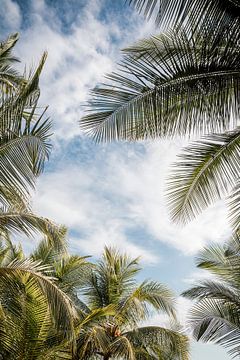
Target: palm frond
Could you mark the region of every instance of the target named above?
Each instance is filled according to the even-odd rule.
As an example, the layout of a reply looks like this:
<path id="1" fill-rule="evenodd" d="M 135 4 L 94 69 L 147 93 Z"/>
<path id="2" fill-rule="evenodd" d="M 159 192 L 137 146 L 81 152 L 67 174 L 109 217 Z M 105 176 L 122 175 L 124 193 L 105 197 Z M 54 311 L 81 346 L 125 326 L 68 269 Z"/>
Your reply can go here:
<path id="1" fill-rule="evenodd" d="M 234 188 L 229 197 L 228 207 L 229 211 L 229 216 L 230 222 L 232 226 L 234 232 L 236 232 L 240 230 L 240 186 L 239 181 L 238 179 Z"/>
<path id="2" fill-rule="evenodd" d="M 177 135 L 202 134 L 208 132 L 223 132 L 231 126 L 236 126 L 236 121 L 239 117 L 239 63 L 240 57 L 238 36 L 240 32 L 233 29 L 229 30 L 201 32 L 190 36 L 183 28 L 141 41 L 125 51 L 125 55 L 120 65 L 119 71 L 107 76 L 109 83 L 96 87 L 92 92 L 88 107 L 88 114 L 81 119 L 80 125 L 83 130 L 97 141 L 126 140 L 134 140 Z"/>
<path id="3" fill-rule="evenodd" d="M 175 164 L 174 169 L 168 183 L 168 199 L 171 215 L 174 221 L 185 223 L 191 220 L 209 205 L 227 195 L 237 180 L 239 175 L 240 135 L 239 127 L 236 130 L 222 134 L 215 134 L 196 142 L 187 147 L 180 156 L 180 160 Z"/>
<path id="4" fill-rule="evenodd" d="M 239 343 L 240 330 L 239 329 L 239 308 L 238 310 L 230 303 L 216 299 L 208 298 L 203 299 L 195 305 L 193 307 L 190 313 L 190 324 L 193 324 L 194 330 L 193 335 L 197 340 L 201 340 L 205 342 L 212 342 L 217 343 L 225 347 L 230 349 L 229 354 L 235 356 L 239 356 L 240 352 Z"/>
<path id="5" fill-rule="evenodd" d="M 46 53 L 44 53 L 36 70 L 29 79 L 21 82 L 16 88 L 14 93 L 6 94 L 2 93 L 0 104 L 0 169 L 2 174 L 0 184 L 1 188 L 7 190 L 0 195 L 4 199 L 4 194 L 12 191 L 22 197 L 26 201 L 29 196 L 29 187 L 34 187 L 35 179 L 42 171 L 46 160 L 48 158 L 51 147 L 49 140 L 51 124 L 49 120 L 44 118 L 45 109 L 41 115 L 36 114 L 36 109 L 40 91 L 38 86 L 40 74 L 46 60 Z"/>
<path id="6" fill-rule="evenodd" d="M 18 290 L 17 283 L 17 279 L 25 279 L 25 281 L 32 278 L 48 301 L 48 305 L 55 320 L 55 324 L 60 332 L 62 334 L 69 339 L 73 337 L 73 329 L 74 321 L 78 318 L 77 313 L 67 295 L 60 290 L 54 283 L 52 278 L 43 274 L 43 273 L 47 271 L 47 267 L 38 262 L 34 262 L 29 259 L 26 259 L 22 261 L 16 260 L 4 267 L 0 267 L 0 280 L 1 284 L 7 285 L 8 292 L 14 294 Z M 13 308 L 13 312 L 17 315 L 18 310 Z M 14 296 L 10 298 L 14 300 Z"/>
<path id="7" fill-rule="evenodd" d="M 67 245 L 62 242 L 62 232 L 65 232 L 65 228 L 57 226 L 54 222 L 42 217 L 40 217 L 24 208 L 18 208 L 15 207 L 11 208 L 0 208 L 0 229 L 1 235 L 5 235 L 9 233 L 22 233 L 28 236 L 32 236 L 33 234 L 40 233 L 46 235 L 48 243 L 57 248 L 63 248 Z"/>
<path id="8" fill-rule="evenodd" d="M 119 321 L 125 323 L 131 323 L 134 325 L 145 319 L 149 317 L 149 307 L 160 312 L 166 313 L 169 316 L 175 318 L 175 311 L 174 306 L 173 293 L 165 286 L 157 282 L 151 281 L 145 281 L 131 291 L 127 296 L 122 298 L 119 304 L 118 309 L 118 314 L 120 317 Z"/>
<path id="9" fill-rule="evenodd" d="M 189 360 L 189 342 L 187 337 L 182 334 L 163 327 L 153 326 L 148 326 L 146 327 L 141 327 L 135 330 L 128 332 L 124 334 L 129 340 L 133 345 L 134 349 L 139 349 L 137 353 L 141 354 L 142 350 L 146 349 L 148 354 L 153 355 L 149 358 L 158 359 L 166 359 Z M 162 357 L 155 356 L 159 353 Z M 143 357 L 143 359 L 148 359 L 148 357 Z M 141 359 L 141 357 L 138 358 Z"/>
<path id="10" fill-rule="evenodd" d="M 203 23 L 204 26 L 214 26 L 215 24 L 219 25 L 219 21 L 222 24 L 229 24 L 229 25 L 235 21 L 239 20 L 240 14 L 240 4 L 239 0 L 212 0 L 208 1 L 204 0 L 126 0 L 129 4 L 134 6 L 140 13 L 143 13 L 146 18 L 154 18 L 157 26 L 165 27 L 168 26 L 172 27 L 176 24 L 182 23 L 191 20 L 191 22 L 196 24 Z"/>

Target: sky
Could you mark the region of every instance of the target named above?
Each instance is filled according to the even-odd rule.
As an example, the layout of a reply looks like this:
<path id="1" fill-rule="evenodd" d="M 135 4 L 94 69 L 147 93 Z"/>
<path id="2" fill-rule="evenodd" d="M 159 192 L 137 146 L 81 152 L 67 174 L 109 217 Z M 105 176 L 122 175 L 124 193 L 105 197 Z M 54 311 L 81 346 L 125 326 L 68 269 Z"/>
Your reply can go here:
<path id="1" fill-rule="evenodd" d="M 0 0 L 0 17 L 1 41 L 12 33 L 19 32 L 20 37 L 14 52 L 21 60 L 21 70 L 25 65 L 29 69 L 37 65 L 43 51 L 48 50 L 48 57 L 40 82 L 41 92 L 40 105 L 44 106 L 49 105 L 48 113 L 53 122 L 53 150 L 44 172 L 38 180 L 36 192 L 33 196 L 33 207 L 37 213 L 67 226 L 69 230 L 69 245 L 71 251 L 83 255 L 91 254 L 96 258 L 100 255 L 105 245 L 112 245 L 134 257 L 141 256 L 143 269 L 142 278 L 149 278 L 162 282 L 174 290 L 178 299 L 179 318 L 185 323 L 186 315 L 190 305 L 189 301 L 181 297 L 181 292 L 208 274 L 195 268 L 194 258 L 203 247 L 212 242 L 224 242 L 228 237 L 230 232 L 224 203 L 220 201 L 208 209 L 193 222 L 182 228 L 175 226 L 169 219 L 165 198 L 165 184 L 169 169 L 183 145 L 183 140 L 160 140 L 152 142 L 97 144 L 80 132 L 79 121 L 84 112 L 84 105 L 89 97 L 89 90 L 104 79 L 105 74 L 115 69 L 121 57 L 120 49 L 132 44 L 135 40 L 157 33 L 153 23 L 146 21 L 122 0 Z M 214 345 L 199 344 L 192 342 L 191 360 L 213 359 L 224 360 L 229 359 L 225 350 Z M 24 241 L 25 249 L 30 250 L 34 245 L 33 239 Z M 154 316 L 149 322 L 158 325 L 162 318 Z"/>

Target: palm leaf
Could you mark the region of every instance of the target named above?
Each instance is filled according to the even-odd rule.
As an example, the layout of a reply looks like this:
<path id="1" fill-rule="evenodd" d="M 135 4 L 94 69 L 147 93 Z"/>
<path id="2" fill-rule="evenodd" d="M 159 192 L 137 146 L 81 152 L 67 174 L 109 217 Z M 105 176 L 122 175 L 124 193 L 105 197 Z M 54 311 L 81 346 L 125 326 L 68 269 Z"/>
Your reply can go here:
<path id="1" fill-rule="evenodd" d="M 186 148 L 180 157 L 180 161 L 175 164 L 174 169 L 168 183 L 168 200 L 173 220 L 185 223 L 193 218 L 209 205 L 227 195 L 238 179 L 240 167 L 239 166 L 240 144 L 240 133 L 238 127 L 236 130 L 226 133 L 220 135 L 216 134 L 212 135 L 194 143 Z"/>
<path id="2" fill-rule="evenodd" d="M 202 23 L 206 26 L 212 24 L 212 26 L 216 24 L 219 25 L 219 22 L 230 24 L 240 18 L 240 4 L 239 0 L 212 0 L 208 1 L 204 0 L 126 0 L 129 4 L 134 6 L 139 12 L 144 14 L 148 18 L 153 17 L 157 25 L 163 27 L 169 26 L 171 27 L 178 23 L 182 23 L 190 19 L 192 23 L 198 24 Z"/>
<path id="3" fill-rule="evenodd" d="M 80 125 L 83 130 L 97 141 L 126 140 L 134 140 L 177 135 L 202 134 L 208 132 L 221 132 L 236 124 L 236 120 L 239 116 L 239 60 L 238 39 L 240 32 L 233 29 L 224 30 L 218 32 L 208 31 L 197 33 L 191 36 L 183 29 L 179 29 L 144 40 L 125 51 L 125 56 L 121 62 L 119 71 L 108 76 L 110 83 L 99 86 L 92 91 L 92 95 L 88 105 L 88 114 L 82 118 Z"/>

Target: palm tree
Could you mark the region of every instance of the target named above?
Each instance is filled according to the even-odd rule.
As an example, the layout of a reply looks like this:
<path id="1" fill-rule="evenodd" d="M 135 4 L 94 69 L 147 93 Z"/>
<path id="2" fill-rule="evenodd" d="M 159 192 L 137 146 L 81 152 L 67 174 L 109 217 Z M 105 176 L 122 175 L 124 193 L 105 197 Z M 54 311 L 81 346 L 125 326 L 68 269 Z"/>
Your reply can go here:
<path id="1" fill-rule="evenodd" d="M 53 268 L 49 265 L 43 264 L 39 261 L 35 261 L 31 258 L 26 258 L 21 248 L 13 244 L 9 238 L 5 244 L 1 240 L 0 247 L 0 355 L 5 359 L 40 359 L 46 358 L 51 359 L 54 353 L 54 359 L 59 358 L 68 358 L 70 352 L 65 350 L 61 344 L 64 342 L 70 342 L 74 344 L 75 325 L 79 322 L 78 312 L 73 303 L 66 293 L 57 286 L 56 280 L 51 274 Z M 49 247 L 54 247 L 49 242 Z"/>
<path id="2" fill-rule="evenodd" d="M 132 360 L 163 359 L 188 359 L 188 341 L 186 336 L 176 330 L 158 326 L 141 326 L 148 318 L 151 313 L 151 309 L 167 315 L 174 321 L 175 315 L 173 296 L 171 292 L 162 284 L 152 281 L 145 280 L 141 284 L 137 284 L 135 277 L 140 272 L 139 259 L 132 259 L 124 254 L 119 254 L 116 250 L 109 248 L 105 248 L 102 259 L 96 265 L 88 277 L 84 290 L 80 296 L 82 300 L 82 310 L 86 313 L 86 318 L 93 317 L 101 311 L 107 311 L 107 315 L 103 314 L 102 318 L 79 327 L 77 333 L 77 354 L 75 359 L 102 359 L 106 360 L 115 358 Z"/>
<path id="3" fill-rule="evenodd" d="M 210 246 L 201 252 L 197 260 L 197 266 L 208 271 L 212 276 L 210 279 L 203 281 L 184 293 L 183 295 L 194 300 L 194 304 L 189 314 L 189 321 L 193 331 L 193 335 L 197 340 L 201 340 L 205 342 L 213 342 L 221 345 L 229 349 L 229 353 L 234 357 L 240 357 L 239 339 L 240 335 L 240 319 L 239 315 L 240 309 L 240 285 L 239 281 L 240 269 L 240 240 L 239 236 L 235 236 L 227 243 L 223 246 L 217 245 Z"/>
<path id="4" fill-rule="evenodd" d="M 236 22 L 230 26 L 215 27 L 199 27 L 192 32 L 185 25 L 141 41 L 125 50 L 119 70 L 107 76 L 109 82 L 95 88 L 89 101 L 88 114 L 80 120 L 82 129 L 97 141 L 130 140 L 148 139 L 178 136 L 197 137 L 201 135 L 212 134 L 192 144 L 184 151 L 169 181 L 169 204 L 173 220 L 185 223 L 194 218 L 198 213 L 218 199 L 231 193 L 231 216 L 233 225 L 237 228 L 239 223 L 239 187 L 238 183 L 239 163 L 239 82 L 240 74 L 239 59 L 240 21 Z"/>

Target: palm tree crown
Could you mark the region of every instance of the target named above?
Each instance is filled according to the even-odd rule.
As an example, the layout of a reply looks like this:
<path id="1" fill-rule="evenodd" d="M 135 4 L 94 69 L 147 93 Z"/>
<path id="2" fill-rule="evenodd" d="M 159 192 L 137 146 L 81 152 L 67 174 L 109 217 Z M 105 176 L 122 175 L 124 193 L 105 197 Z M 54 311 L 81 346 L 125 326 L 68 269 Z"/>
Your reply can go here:
<path id="1" fill-rule="evenodd" d="M 141 322 L 148 319 L 151 309 L 166 314 L 173 320 L 175 316 L 174 303 L 172 294 L 166 287 L 159 283 L 151 281 L 144 281 L 140 284 L 137 284 L 135 277 L 140 270 L 138 259 L 132 259 L 125 255 L 119 254 L 116 250 L 109 248 L 105 248 L 102 260 L 98 262 L 90 274 L 83 292 L 85 303 L 85 309 L 89 315 L 93 314 L 101 309 L 109 311 L 108 316 L 104 316 L 96 322 L 92 322 L 80 330 L 77 342 L 77 359 L 88 359 L 101 358 L 105 359 L 118 358 L 131 360 L 144 359 L 188 359 L 188 342 L 186 337 L 176 330 L 155 326 L 138 326 Z"/>

